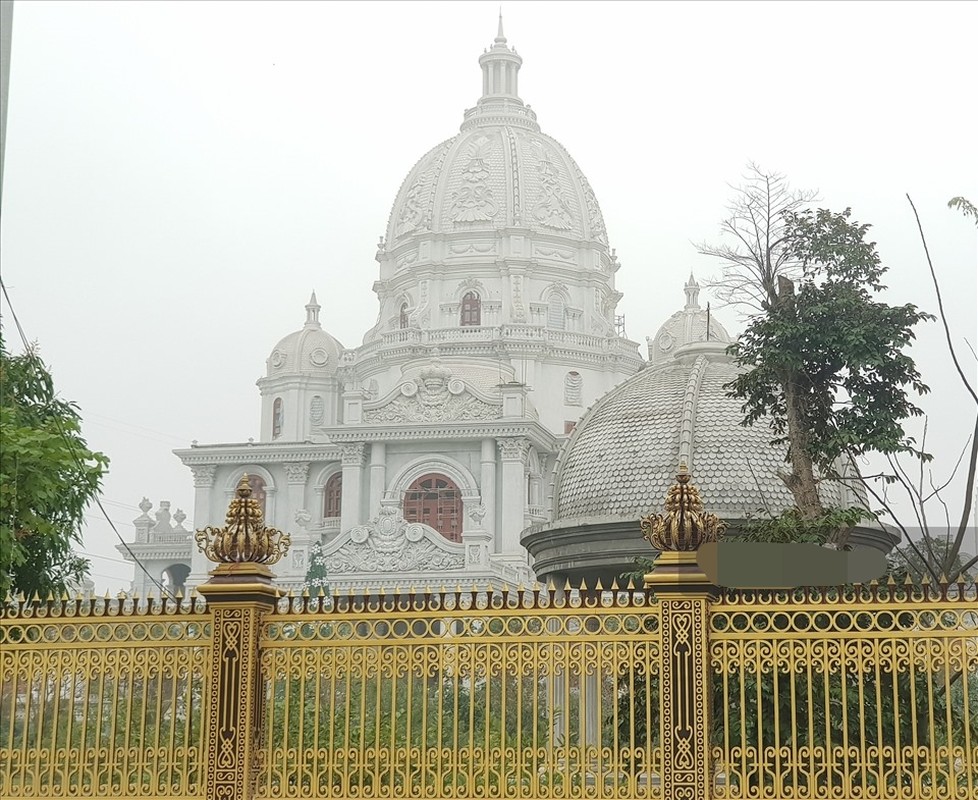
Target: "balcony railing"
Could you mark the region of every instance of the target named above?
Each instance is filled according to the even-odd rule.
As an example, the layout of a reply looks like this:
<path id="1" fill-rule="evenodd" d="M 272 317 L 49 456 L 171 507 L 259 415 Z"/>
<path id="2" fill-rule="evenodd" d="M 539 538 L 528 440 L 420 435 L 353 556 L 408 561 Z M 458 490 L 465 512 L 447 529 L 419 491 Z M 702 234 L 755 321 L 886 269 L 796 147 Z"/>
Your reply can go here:
<path id="1" fill-rule="evenodd" d="M 500 326 L 461 326 L 428 330 L 413 328 L 397 330 L 381 334 L 381 348 L 388 348 L 414 344 L 421 345 L 455 343 L 492 342 L 508 342 L 547 343 L 554 346 L 595 351 L 614 352 L 624 348 L 624 340 L 616 336 L 602 336 L 573 331 L 557 330 L 525 324 L 509 324 Z"/>

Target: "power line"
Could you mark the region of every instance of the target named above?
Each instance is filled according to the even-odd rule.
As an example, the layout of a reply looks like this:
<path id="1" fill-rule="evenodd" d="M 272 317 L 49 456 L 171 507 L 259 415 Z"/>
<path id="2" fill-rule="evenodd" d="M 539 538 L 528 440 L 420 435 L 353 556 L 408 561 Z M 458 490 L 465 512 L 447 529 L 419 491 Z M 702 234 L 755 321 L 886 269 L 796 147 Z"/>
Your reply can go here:
<path id="1" fill-rule="evenodd" d="M 118 531 L 113 522 L 109 517 L 97 493 L 93 499 L 107 522 L 125 549 L 144 573 L 160 590 L 162 594 L 173 596 L 160 581 L 155 578 L 141 562 Z M 29 362 L 38 374 L 42 372 L 37 357 L 30 345 L 28 340 L 14 309 L 5 284 L 0 278 L 0 288 L 7 304 L 24 348 Z M 79 469 L 84 469 L 84 465 L 76 452 L 74 443 L 67 435 L 57 415 L 52 415 L 59 432 Z"/>

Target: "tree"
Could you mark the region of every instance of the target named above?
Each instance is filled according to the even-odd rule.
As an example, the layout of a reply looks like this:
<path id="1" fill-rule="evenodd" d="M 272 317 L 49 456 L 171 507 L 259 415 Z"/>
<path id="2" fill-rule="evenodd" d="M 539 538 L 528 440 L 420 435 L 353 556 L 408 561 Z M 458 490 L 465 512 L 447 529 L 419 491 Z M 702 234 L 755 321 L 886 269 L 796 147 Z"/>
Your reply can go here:
<path id="1" fill-rule="evenodd" d="M 919 459 L 914 470 L 904 464 L 898 453 L 886 456 L 888 471 L 859 478 L 868 495 L 874 499 L 902 533 L 903 543 L 891 559 L 891 572 L 918 580 L 925 576 L 938 583 L 943 575 L 952 583 L 978 565 L 978 555 L 971 557 L 961 551 L 972 513 L 978 470 L 978 395 L 959 359 L 944 306 L 943 295 L 919 216 L 911 198 L 907 195 L 917 225 L 937 303 L 938 315 L 944 331 L 946 347 L 958 377 L 970 400 L 974 417 L 972 428 L 954 465 L 944 478 L 935 479 L 933 472 Z M 942 495 L 955 478 L 962 465 L 966 467 L 960 516 L 953 522 L 951 509 Z M 958 210 L 978 226 L 978 209 L 964 197 L 954 197 L 948 203 L 949 208 Z M 887 491 L 891 486 L 899 491 L 911 509 L 907 515 L 898 514 Z M 925 448 L 928 425 L 924 419 L 921 448 Z M 938 505 L 937 526 L 930 509 Z M 913 521 L 903 522 L 900 516 L 910 516 Z M 921 534 L 918 542 L 914 535 L 917 531 Z M 974 355 L 975 349 L 965 340 Z"/>
<path id="2" fill-rule="evenodd" d="M 330 592 L 326 567 L 326 559 L 323 553 L 323 544 L 317 541 L 310 547 L 307 573 L 305 579 L 305 587 L 309 592 L 311 596 L 317 596 L 321 590 L 325 596 Z"/>
<path id="3" fill-rule="evenodd" d="M 719 299 L 728 303 L 761 312 L 777 300 L 779 278 L 794 280 L 801 275 L 801 265 L 789 246 L 784 214 L 801 211 L 818 196 L 816 191 L 793 189 L 783 174 L 765 171 L 755 163 L 749 163 L 745 183 L 735 189 L 734 199 L 728 207 L 729 216 L 721 222 L 721 233 L 734 240 L 734 244 L 712 245 L 704 242 L 696 246 L 698 253 L 719 259 L 721 263 L 721 276 L 709 284 Z"/>
<path id="4" fill-rule="evenodd" d="M 763 300 L 763 312 L 753 318 L 729 351 L 746 370 L 727 386 L 729 395 L 744 400 L 745 426 L 767 418 L 777 443 L 787 443 L 790 472 L 782 476 L 804 521 L 820 519 L 826 513 L 818 493 L 819 476 L 835 477 L 837 460 L 869 453 L 909 453 L 928 458 L 903 431 L 902 420 L 923 414 L 908 398 L 907 387 L 921 394 L 928 391 L 912 359 L 905 351 L 914 338 L 913 328 L 918 322 L 934 318 L 911 304 L 891 306 L 874 297 L 886 288 L 881 282 L 885 271 L 873 243 L 865 240 L 869 225 L 850 222 L 850 208 L 841 213 L 784 210 L 781 248 L 801 266 L 799 285 L 779 274 L 777 296 Z"/>
<path id="5" fill-rule="evenodd" d="M 33 347 L 21 355 L 8 354 L 0 330 L 0 426 L 3 443 L 0 449 L 0 596 L 9 591 L 31 595 L 63 594 L 70 583 L 82 579 L 88 572 L 88 561 L 73 554 L 72 545 L 81 541 L 80 531 L 85 509 L 98 494 L 109 462 L 104 454 L 90 450 L 81 434 L 81 422 L 77 405 L 57 398 L 52 377 Z"/>

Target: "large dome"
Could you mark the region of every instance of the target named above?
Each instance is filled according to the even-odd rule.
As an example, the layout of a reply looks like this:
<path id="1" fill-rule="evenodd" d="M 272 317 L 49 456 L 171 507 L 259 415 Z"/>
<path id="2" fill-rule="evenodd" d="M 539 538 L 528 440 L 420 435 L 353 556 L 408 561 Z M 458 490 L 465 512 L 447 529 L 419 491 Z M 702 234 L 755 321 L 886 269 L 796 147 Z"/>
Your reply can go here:
<path id="1" fill-rule="evenodd" d="M 460 133 L 426 153 L 408 174 L 395 200 L 387 227 L 386 244 L 390 248 L 418 235 L 521 227 L 578 241 L 585 240 L 607 244 L 607 236 L 601 211 L 591 187 L 574 160 L 556 140 L 541 132 L 534 113 L 517 95 L 517 74 L 523 59 L 507 46 L 501 26 L 493 46 L 480 57 L 483 73 L 483 94 L 475 107 L 466 111 Z"/>

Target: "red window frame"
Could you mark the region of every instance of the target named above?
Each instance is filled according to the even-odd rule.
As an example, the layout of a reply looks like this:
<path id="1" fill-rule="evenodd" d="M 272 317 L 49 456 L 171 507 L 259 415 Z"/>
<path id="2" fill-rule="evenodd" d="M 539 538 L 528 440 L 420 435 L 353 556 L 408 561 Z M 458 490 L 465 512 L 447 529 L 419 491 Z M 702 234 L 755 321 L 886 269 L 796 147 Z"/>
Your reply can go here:
<path id="1" fill-rule="evenodd" d="M 339 518 L 341 515 L 342 501 L 342 473 L 336 473 L 328 479 L 324 487 L 324 498 L 323 519 L 329 519 Z"/>
<path id="2" fill-rule="evenodd" d="M 463 296 L 461 304 L 460 326 L 481 326 L 481 300 L 478 294 L 474 292 L 468 292 Z"/>
<path id="3" fill-rule="evenodd" d="M 451 479 L 443 475 L 433 473 L 422 476 L 413 482 L 405 494 L 403 505 L 404 518 L 409 522 L 421 522 L 436 530 L 449 541 L 461 542 L 463 513 L 461 492 Z"/>

